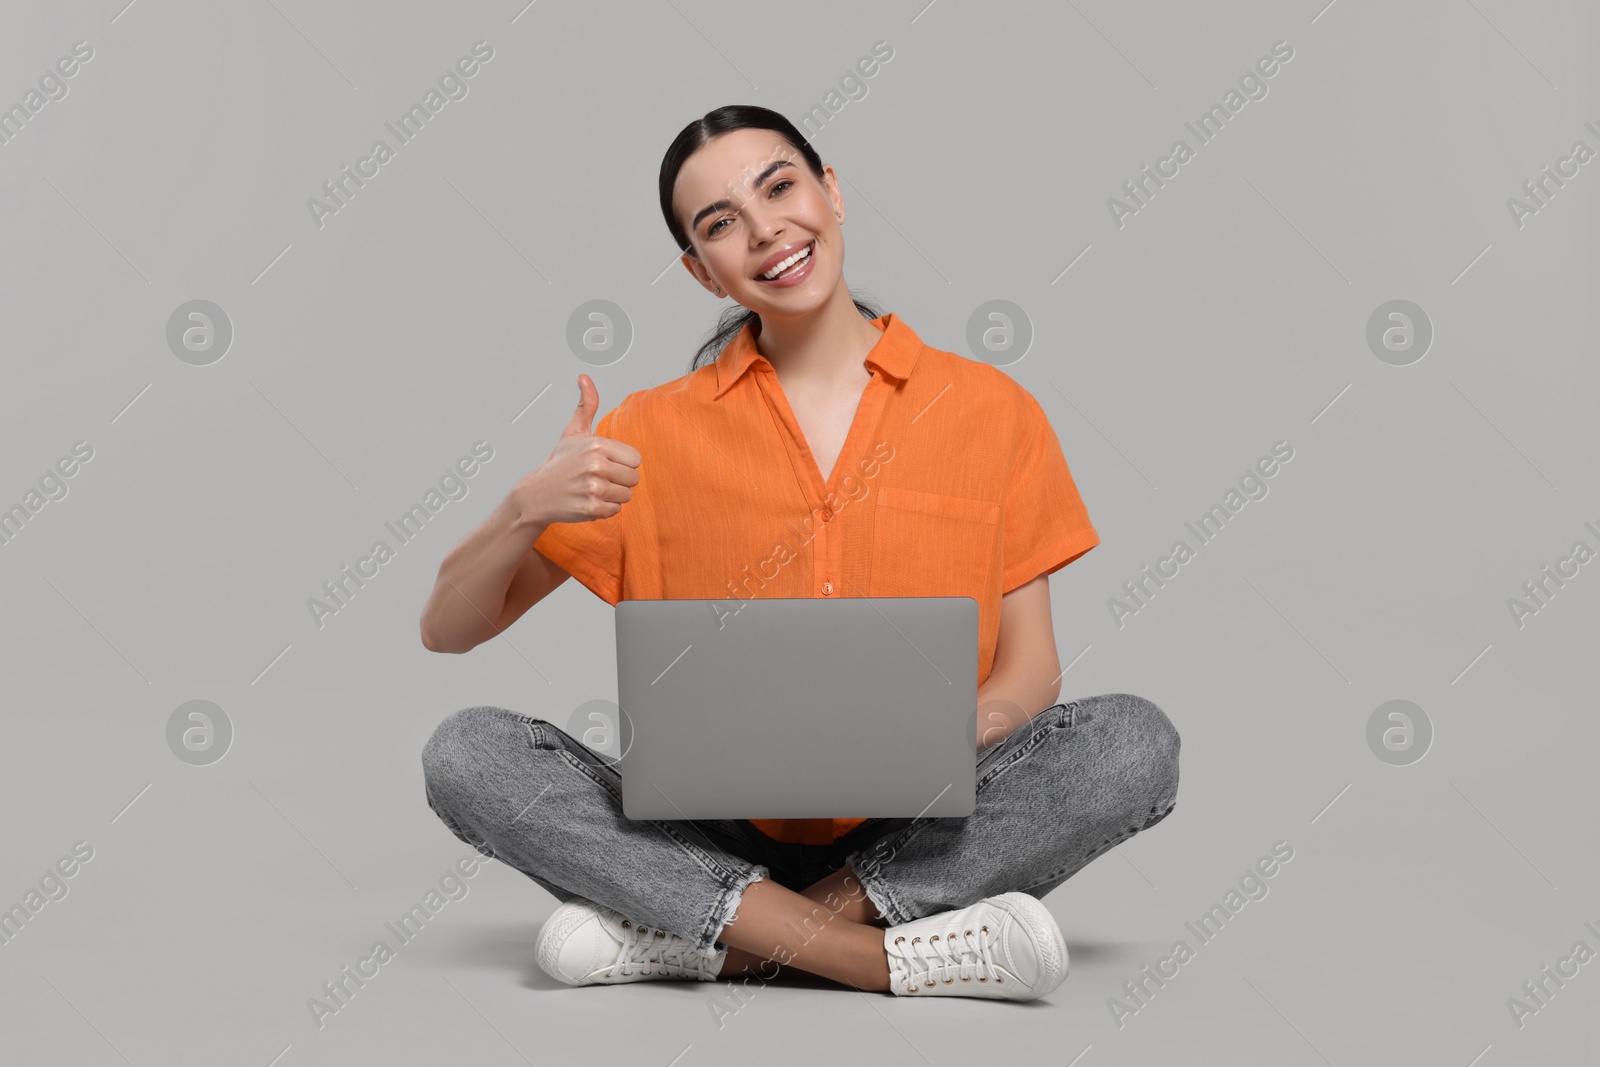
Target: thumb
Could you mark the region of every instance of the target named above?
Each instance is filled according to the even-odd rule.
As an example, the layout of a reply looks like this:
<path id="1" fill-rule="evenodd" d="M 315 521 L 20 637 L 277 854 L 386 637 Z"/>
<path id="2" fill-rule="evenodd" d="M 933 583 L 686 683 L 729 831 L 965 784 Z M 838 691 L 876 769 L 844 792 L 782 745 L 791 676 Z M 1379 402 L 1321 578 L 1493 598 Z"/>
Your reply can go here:
<path id="1" fill-rule="evenodd" d="M 576 411 L 562 432 L 562 437 L 575 436 L 587 436 L 592 434 L 591 423 L 598 406 L 598 390 L 587 374 L 580 374 L 578 378 L 580 398 Z"/>

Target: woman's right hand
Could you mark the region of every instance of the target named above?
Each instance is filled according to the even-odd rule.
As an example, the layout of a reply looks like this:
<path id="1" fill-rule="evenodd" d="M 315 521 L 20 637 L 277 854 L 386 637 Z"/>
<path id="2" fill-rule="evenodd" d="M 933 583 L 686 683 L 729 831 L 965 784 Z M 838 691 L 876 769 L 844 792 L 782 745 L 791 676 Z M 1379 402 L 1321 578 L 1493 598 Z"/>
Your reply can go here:
<path id="1" fill-rule="evenodd" d="M 518 480 L 511 494 L 524 515 L 531 516 L 543 524 L 587 522 L 617 515 L 640 481 L 638 470 L 642 459 L 638 450 L 623 442 L 591 434 L 591 424 L 599 403 L 597 388 L 587 374 L 578 374 L 580 402 L 547 461 Z"/>

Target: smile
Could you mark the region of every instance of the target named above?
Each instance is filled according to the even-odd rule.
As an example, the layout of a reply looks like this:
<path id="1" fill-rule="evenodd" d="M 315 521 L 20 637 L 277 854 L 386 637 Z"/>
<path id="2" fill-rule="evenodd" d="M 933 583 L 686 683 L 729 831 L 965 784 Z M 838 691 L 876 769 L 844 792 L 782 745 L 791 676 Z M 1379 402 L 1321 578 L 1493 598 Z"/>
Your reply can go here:
<path id="1" fill-rule="evenodd" d="M 803 267 L 802 265 L 808 262 L 814 249 L 814 239 L 798 252 L 776 265 L 771 270 L 757 276 L 760 281 L 768 282 L 791 276 Z"/>

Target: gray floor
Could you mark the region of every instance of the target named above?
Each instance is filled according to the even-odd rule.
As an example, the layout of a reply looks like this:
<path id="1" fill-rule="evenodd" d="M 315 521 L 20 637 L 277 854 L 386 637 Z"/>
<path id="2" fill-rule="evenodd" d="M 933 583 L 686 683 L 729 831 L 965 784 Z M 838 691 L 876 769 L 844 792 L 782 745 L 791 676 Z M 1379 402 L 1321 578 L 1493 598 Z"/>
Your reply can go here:
<path id="1" fill-rule="evenodd" d="M 1071 975 L 1051 997 L 1027 1006 L 951 999 L 932 1007 L 796 976 L 738 998 L 725 983 L 567 989 L 538 971 L 531 945 L 555 901 L 515 871 L 489 863 L 407 944 L 388 930 L 465 852 L 422 803 L 416 755 L 442 699 L 424 690 L 374 706 L 283 690 L 238 711 L 235 750 L 208 768 L 181 766 L 147 727 L 161 717 L 149 697 L 129 707 L 124 684 L 103 670 L 60 683 L 8 729 L 6 888 L 18 899 L 74 841 L 88 841 L 95 854 L 0 952 L 7 1058 L 26 1063 L 263 1063 L 428 1062 L 468 1054 L 492 1062 L 562 1062 L 597 1052 L 648 1062 L 743 1062 L 756 1055 L 794 1064 L 839 1048 L 869 1050 L 894 1062 L 964 1063 L 996 1048 L 1057 1063 L 1195 1062 L 1225 1055 L 1258 1063 L 1456 1063 L 1576 1063 L 1595 1049 L 1588 966 L 1517 1029 L 1505 1003 L 1580 940 L 1594 946 L 1595 823 L 1589 812 L 1592 724 L 1551 753 L 1524 745 L 1542 717 L 1508 699 L 1505 709 L 1463 706 L 1427 758 L 1405 769 L 1383 765 L 1351 739 L 1343 691 L 1289 711 L 1291 694 L 1267 691 L 1167 699 L 1185 742 L 1181 801 L 1169 820 L 1097 861 L 1046 898 L 1071 948 Z M 319 1027 L 307 1003 L 382 938 L 396 955 Z M 1140 1004 L 1123 991 L 1183 940 L 1193 954 Z M 1224 898 L 1280 840 L 1294 851 L 1269 879 L 1244 880 L 1247 902 Z M 1208 942 L 1190 929 L 1218 902 L 1238 910 Z M 555 606 L 593 623 L 583 590 L 561 590 Z M 512 652 L 487 653 L 487 668 L 510 670 Z M 1546 720 L 1579 721 L 1575 712 L 1544 704 Z"/>
<path id="2" fill-rule="evenodd" d="M 1597 21 L 1581 0 L 1299 4 L 805 5 L 805 13 L 694 0 L 631 7 L 627 25 L 596 5 L 487 0 L 448 4 L 69 0 L 8 6 L 0 46 L 0 108 L 43 91 L 1 150 L 0 515 L 26 499 L 32 517 L 0 547 L 0 908 L 36 903 L 0 947 L 0 1062 L 33 1065 L 678 1063 L 1513 1065 L 1600 1063 L 1600 819 L 1595 818 L 1597 567 L 1585 557 L 1538 605 L 1524 590 L 1582 543 L 1600 548 L 1595 321 L 1600 180 L 1589 161 L 1534 211 L 1523 186 L 1600 136 Z M 628 394 L 679 377 L 720 307 L 676 265 L 654 189 L 661 153 L 684 122 L 726 102 L 757 102 L 797 119 L 835 93 L 815 141 L 847 197 L 848 280 L 938 347 L 1002 365 L 1047 411 L 1103 544 L 1051 578 L 1063 697 L 1133 691 L 1166 708 L 1184 737 L 1177 809 L 1047 897 L 1073 955 L 1068 981 L 1041 1003 L 909 1002 L 802 980 L 761 989 L 719 1021 L 713 984 L 560 988 L 537 971 L 531 945 L 555 901 L 519 873 L 491 864 L 405 945 L 386 932 L 465 852 L 424 803 L 419 752 L 439 719 L 465 705 L 498 704 L 563 723 L 616 693 L 611 609 L 571 582 L 500 638 L 458 658 L 424 651 L 416 626 L 441 558 L 552 450 L 588 371 L 607 411 Z M 480 40 L 494 57 L 334 215 L 307 205 Z M 1257 95 L 1120 226 L 1107 204 L 1236 84 Z M 396 954 L 321 1026 L 307 1003 L 382 938 Z M 335 612 L 318 619 L 311 601 L 382 538 L 395 555 Z M 1135 613 L 1116 621 L 1112 604 L 1182 538 L 1195 554 Z M 615 348 L 594 352 L 573 341 L 594 300 L 610 301 Z M 1026 351 L 976 345 L 1001 298 Z M 1139 1000 L 1125 990 L 1182 942 L 1187 958 Z M 1236 911 L 1209 941 L 1189 928 L 1233 891 Z M 389 524 L 426 499 L 426 527 L 397 545 Z M 1295 851 L 1269 880 L 1246 877 L 1278 841 Z M 1217 505 L 1232 517 L 1199 547 L 1189 525 Z M 194 701 L 210 702 L 213 733 L 182 742 Z M 1295 52 L 1264 81 L 1246 76 L 1277 41 Z M 894 50 L 864 81 L 844 77 L 881 40 Z M 477 441 L 494 448 L 465 480 L 449 474 Z M 1277 444 L 1294 448 L 1269 479 L 1250 474 Z"/>

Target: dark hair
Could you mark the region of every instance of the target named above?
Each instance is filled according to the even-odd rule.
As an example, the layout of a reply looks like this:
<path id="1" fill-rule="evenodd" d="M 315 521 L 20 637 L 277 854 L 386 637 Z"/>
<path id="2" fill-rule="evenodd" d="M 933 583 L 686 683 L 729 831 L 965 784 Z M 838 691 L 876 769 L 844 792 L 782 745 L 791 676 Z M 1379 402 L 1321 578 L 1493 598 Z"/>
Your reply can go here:
<path id="1" fill-rule="evenodd" d="M 718 135 L 743 128 L 764 129 L 776 132 L 801 153 L 813 174 L 820 180 L 824 177 L 823 164 L 817 152 L 794 125 L 779 113 L 755 105 L 727 105 L 716 109 L 689 123 L 675 138 L 664 155 L 659 174 L 660 205 L 669 230 L 681 251 L 695 255 L 689 237 L 672 209 L 672 195 L 675 181 L 684 163 L 695 151 Z M 690 372 L 712 361 L 744 326 L 760 319 L 757 313 L 736 304 L 723 312 L 715 328 L 691 361 Z M 878 319 L 884 313 L 869 302 L 851 297 L 857 309 L 867 319 Z"/>

